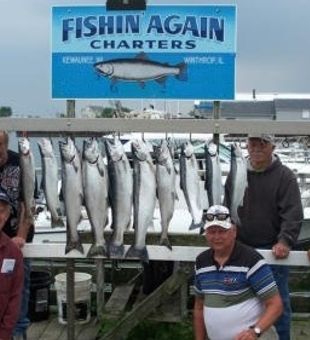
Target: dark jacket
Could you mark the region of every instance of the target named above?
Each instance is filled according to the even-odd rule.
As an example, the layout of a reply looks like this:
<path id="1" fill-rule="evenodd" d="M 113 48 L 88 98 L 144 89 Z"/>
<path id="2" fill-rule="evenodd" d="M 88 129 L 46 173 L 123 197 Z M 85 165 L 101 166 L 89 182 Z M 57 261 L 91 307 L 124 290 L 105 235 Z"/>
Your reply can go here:
<path id="1" fill-rule="evenodd" d="M 11 150 L 8 150 L 8 159 L 5 165 L 0 168 L 0 184 L 2 188 L 6 191 L 10 198 L 13 205 L 12 213 L 10 217 L 3 228 L 3 232 L 7 234 L 11 239 L 17 235 L 17 228 L 18 218 L 19 204 L 22 200 L 23 202 L 22 191 L 21 170 L 19 160 L 19 154 Z M 34 233 L 34 226 L 31 226 L 28 233 L 27 237 L 26 242 L 32 242 L 33 237 Z"/>
<path id="2" fill-rule="evenodd" d="M 244 243 L 254 247 L 270 248 L 280 240 L 284 241 L 292 248 L 295 244 L 299 234 L 303 217 L 303 210 L 301 201 L 301 197 L 296 177 L 290 169 L 281 163 L 279 157 L 275 155 L 275 159 L 267 169 L 261 172 L 249 170 L 247 174 L 248 182 L 248 186 L 244 197 L 243 206 L 238 208 L 238 213 L 241 225 L 238 226 L 238 239 Z M 225 202 L 228 207 L 230 206 L 230 193 L 229 191 L 231 178 L 229 175 L 225 187 Z"/>
<path id="3" fill-rule="evenodd" d="M 11 241 L 7 235 L 0 231 L 0 339 L 11 339 L 14 326 L 19 316 L 21 297 L 23 285 L 23 274 L 24 276 L 23 257 L 19 248 Z M 14 263 L 12 266 L 12 259 Z"/>

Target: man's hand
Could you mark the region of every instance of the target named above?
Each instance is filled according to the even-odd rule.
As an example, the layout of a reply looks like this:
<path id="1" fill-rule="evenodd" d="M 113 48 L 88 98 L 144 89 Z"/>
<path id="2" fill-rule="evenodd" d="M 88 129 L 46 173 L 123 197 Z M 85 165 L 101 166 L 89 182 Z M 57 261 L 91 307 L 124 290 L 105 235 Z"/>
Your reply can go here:
<path id="1" fill-rule="evenodd" d="M 249 329 L 245 330 L 239 333 L 234 339 L 235 340 L 253 340 L 257 339 L 257 337 L 255 333 L 252 329 Z"/>
<path id="2" fill-rule="evenodd" d="M 290 247 L 287 245 L 281 242 L 277 242 L 272 248 L 272 252 L 275 258 L 278 259 L 284 259 L 288 257 L 290 252 Z"/>
<path id="3" fill-rule="evenodd" d="M 21 237 L 17 236 L 16 236 L 11 239 L 15 245 L 19 248 L 22 248 L 25 244 L 25 239 Z"/>

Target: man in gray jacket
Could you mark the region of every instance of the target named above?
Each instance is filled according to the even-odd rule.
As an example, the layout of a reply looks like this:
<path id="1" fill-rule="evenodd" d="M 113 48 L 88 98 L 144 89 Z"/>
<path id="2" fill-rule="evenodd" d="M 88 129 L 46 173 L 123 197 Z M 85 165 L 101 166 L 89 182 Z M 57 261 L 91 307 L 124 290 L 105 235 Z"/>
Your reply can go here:
<path id="1" fill-rule="evenodd" d="M 275 147 L 273 135 L 258 134 L 256 135 L 250 135 L 248 139 L 248 150 L 249 154 L 247 175 L 248 185 L 244 196 L 243 205 L 238 208 L 238 215 L 240 222 L 238 226 L 238 239 L 244 243 L 253 247 L 258 248 L 272 249 L 275 259 L 283 259 L 289 256 L 290 250 L 296 243 L 300 230 L 303 217 L 303 212 L 300 192 L 295 174 L 286 166 L 282 164 L 280 158 L 274 152 Z M 277 331 L 281 340 L 286 340 L 290 339 L 290 328 L 291 310 L 288 285 L 288 279 L 289 271 L 287 266 L 273 265 L 272 267 L 274 276 L 284 305 L 284 311 L 281 317 L 276 324 Z M 229 208 L 231 205 L 231 178 L 229 175 L 225 187 L 225 203 Z"/>

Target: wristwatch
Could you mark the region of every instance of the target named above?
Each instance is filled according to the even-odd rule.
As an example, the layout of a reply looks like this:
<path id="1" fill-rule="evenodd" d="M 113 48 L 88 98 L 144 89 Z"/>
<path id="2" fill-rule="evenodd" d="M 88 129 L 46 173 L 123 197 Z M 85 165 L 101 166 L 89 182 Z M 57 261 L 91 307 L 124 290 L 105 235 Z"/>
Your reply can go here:
<path id="1" fill-rule="evenodd" d="M 261 336 L 262 332 L 261 328 L 255 325 L 251 325 L 253 326 L 248 327 L 253 330 L 257 338 L 259 338 Z"/>

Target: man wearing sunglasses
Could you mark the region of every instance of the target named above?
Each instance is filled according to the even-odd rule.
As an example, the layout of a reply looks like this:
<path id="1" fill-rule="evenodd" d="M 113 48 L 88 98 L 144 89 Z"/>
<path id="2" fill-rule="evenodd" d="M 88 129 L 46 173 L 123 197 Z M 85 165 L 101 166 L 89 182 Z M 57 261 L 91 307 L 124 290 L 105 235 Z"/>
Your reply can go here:
<path id="1" fill-rule="evenodd" d="M 282 312 L 282 302 L 270 268 L 262 256 L 254 249 L 236 241 L 237 230 L 231 220 L 229 210 L 223 206 L 216 205 L 210 207 L 205 215 L 206 222 L 203 230 L 210 248 L 198 255 L 196 259 L 195 272 L 195 292 L 194 321 L 195 340 L 203 340 L 207 339 L 214 340 L 251 340 L 259 337 L 266 340 L 278 339 L 278 335 L 272 326 Z"/>
<path id="2" fill-rule="evenodd" d="M 272 249 L 273 254 L 276 259 L 283 259 L 289 256 L 290 249 L 295 245 L 299 234 L 303 217 L 303 212 L 300 192 L 295 174 L 287 167 L 281 163 L 280 158 L 274 152 L 275 147 L 274 136 L 266 134 L 257 134 L 248 136 L 248 167 L 247 174 L 248 186 L 245 192 L 243 203 L 238 209 L 238 215 L 240 222 L 238 226 L 238 239 L 242 242 L 255 248 Z M 284 306 L 284 312 L 275 325 L 280 338 L 280 340 L 290 340 L 290 330 L 291 310 L 288 283 L 288 266 L 272 265 L 273 274 L 277 284 Z M 229 207 L 231 203 L 231 177 L 228 176 L 225 186 L 225 204 Z"/>

